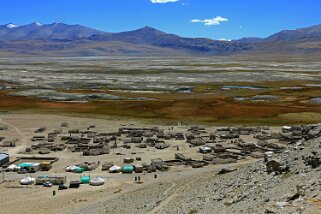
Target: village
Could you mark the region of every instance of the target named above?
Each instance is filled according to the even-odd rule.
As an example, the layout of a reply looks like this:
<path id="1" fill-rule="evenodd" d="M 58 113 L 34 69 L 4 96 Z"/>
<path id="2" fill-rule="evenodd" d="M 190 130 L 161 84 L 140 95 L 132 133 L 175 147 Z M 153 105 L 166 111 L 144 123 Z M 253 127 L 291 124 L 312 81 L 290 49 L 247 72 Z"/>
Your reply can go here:
<path id="1" fill-rule="evenodd" d="M 155 179 L 164 172 L 169 172 L 174 169 L 191 170 L 198 168 L 210 168 L 216 165 L 222 166 L 222 173 L 228 172 L 235 169 L 229 167 L 229 164 L 258 159 L 273 159 L 273 155 L 284 152 L 288 144 L 298 144 L 298 150 L 301 141 L 313 138 L 320 133 L 320 126 L 250 127 L 243 126 L 235 127 L 210 127 L 178 124 L 174 126 L 157 126 L 129 124 L 116 124 L 120 121 L 110 121 L 98 120 L 98 123 L 84 122 L 89 120 L 79 118 L 71 122 L 61 121 L 61 117 L 49 116 L 48 121 L 44 120 L 45 116 L 41 119 L 26 120 L 20 119 L 16 116 L 4 115 L 1 120 L 0 142 L 1 148 L 0 162 L 3 182 L 9 179 L 14 179 L 17 184 L 26 185 L 42 185 L 46 187 L 58 186 L 58 191 L 70 188 L 77 188 L 84 184 L 95 186 L 108 185 L 107 179 L 118 178 L 122 175 L 127 179 L 142 182 L 142 175 L 151 174 Z M 9 122 L 2 122 L 9 117 Z M 133 175 L 129 179 L 128 174 Z"/>
<path id="2" fill-rule="evenodd" d="M 200 184 L 205 183 L 207 177 L 214 179 L 222 179 L 226 175 L 231 177 L 235 173 L 241 174 L 249 167 L 258 165 L 256 176 L 264 178 L 271 175 L 273 179 L 291 176 L 295 171 L 292 158 L 289 154 L 295 152 L 304 152 L 303 160 L 306 165 L 314 167 L 320 166 L 320 159 L 315 155 L 305 152 L 311 146 L 305 143 L 321 136 L 321 125 L 311 125 L 283 126 L 276 127 L 268 126 L 228 126 L 224 127 L 186 124 L 182 123 L 167 125 L 160 124 L 156 125 L 131 120 L 101 119 L 39 114 L 20 114 L 0 113 L 0 163 L 1 167 L 0 186 L 1 192 L 6 196 L 0 200 L 0 206 L 6 211 L 12 210 L 11 203 L 16 203 L 15 210 L 25 209 L 31 211 L 40 206 L 37 213 L 48 212 L 59 212 L 64 209 L 74 210 L 73 205 L 89 208 L 92 203 L 95 209 L 102 209 L 98 202 L 107 200 L 114 205 L 114 209 L 121 210 L 126 208 L 126 212 L 136 212 L 130 208 L 139 209 L 137 204 L 145 204 L 142 209 L 146 211 L 165 206 L 159 200 L 167 201 L 166 197 L 171 198 L 171 191 L 176 189 L 176 185 L 184 185 L 184 180 Z M 134 202 L 129 206 L 121 207 L 118 201 L 113 203 L 113 198 L 130 197 L 138 191 L 145 196 L 140 199 L 129 199 Z M 19 204 L 22 199 L 28 203 Z M 195 182 L 201 178 L 205 181 Z M 227 197 L 225 204 L 230 202 Z"/>

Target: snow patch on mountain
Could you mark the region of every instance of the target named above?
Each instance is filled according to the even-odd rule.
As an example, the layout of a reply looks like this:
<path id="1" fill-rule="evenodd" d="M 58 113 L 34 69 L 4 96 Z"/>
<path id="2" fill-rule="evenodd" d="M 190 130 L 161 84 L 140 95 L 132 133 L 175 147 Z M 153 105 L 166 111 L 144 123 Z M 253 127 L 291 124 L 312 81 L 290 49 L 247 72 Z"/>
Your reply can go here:
<path id="1" fill-rule="evenodd" d="M 14 24 L 10 23 L 11 24 L 7 24 L 6 27 L 12 29 L 12 28 L 16 28 L 20 26 Z"/>

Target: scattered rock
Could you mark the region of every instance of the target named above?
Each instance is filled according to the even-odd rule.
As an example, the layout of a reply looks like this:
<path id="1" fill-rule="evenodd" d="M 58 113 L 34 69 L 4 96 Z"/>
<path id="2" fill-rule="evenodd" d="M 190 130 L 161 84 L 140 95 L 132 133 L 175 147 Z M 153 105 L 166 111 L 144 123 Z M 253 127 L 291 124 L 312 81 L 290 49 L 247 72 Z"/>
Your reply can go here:
<path id="1" fill-rule="evenodd" d="M 285 207 L 290 203 L 286 202 L 276 202 L 275 205 L 278 209 L 284 209 L 284 207 Z"/>
<path id="2" fill-rule="evenodd" d="M 287 199 L 287 202 L 296 200 L 297 199 L 301 196 L 300 192 L 298 192 L 296 193 L 292 196 Z"/>
<path id="3" fill-rule="evenodd" d="M 217 173 L 220 174 L 224 174 L 232 172 L 238 170 L 234 168 L 223 168 Z"/>
<path id="4" fill-rule="evenodd" d="M 320 166 L 321 165 L 321 161 L 320 157 L 318 157 L 314 155 L 312 156 L 304 157 L 303 160 L 304 158 L 304 162 L 307 166 L 311 166 L 312 168 L 316 168 Z"/>

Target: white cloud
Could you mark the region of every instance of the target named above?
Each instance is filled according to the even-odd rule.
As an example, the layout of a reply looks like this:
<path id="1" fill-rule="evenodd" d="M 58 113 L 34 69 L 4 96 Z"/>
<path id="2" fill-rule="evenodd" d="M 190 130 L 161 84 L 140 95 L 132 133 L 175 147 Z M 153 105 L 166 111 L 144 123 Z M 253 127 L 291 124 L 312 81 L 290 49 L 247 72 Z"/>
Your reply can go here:
<path id="1" fill-rule="evenodd" d="M 158 4 L 167 3 L 177 2 L 180 0 L 150 0 L 153 4 L 160 3 Z"/>
<path id="2" fill-rule="evenodd" d="M 214 25 L 219 25 L 222 23 L 220 22 L 225 22 L 229 20 L 226 18 L 220 17 L 222 16 L 217 16 L 217 17 L 210 19 L 203 19 L 205 20 L 195 19 L 191 20 L 191 22 L 196 23 L 203 23 L 207 26 Z"/>

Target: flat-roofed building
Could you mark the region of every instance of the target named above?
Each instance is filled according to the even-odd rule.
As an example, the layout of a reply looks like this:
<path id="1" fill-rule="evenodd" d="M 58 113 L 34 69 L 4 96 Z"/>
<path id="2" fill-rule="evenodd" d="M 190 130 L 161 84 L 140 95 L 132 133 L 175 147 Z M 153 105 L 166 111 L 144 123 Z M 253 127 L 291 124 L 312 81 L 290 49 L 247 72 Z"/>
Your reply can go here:
<path id="1" fill-rule="evenodd" d="M 0 166 L 5 165 L 3 164 L 9 163 L 9 155 L 5 153 L 1 153 L 0 151 Z"/>

